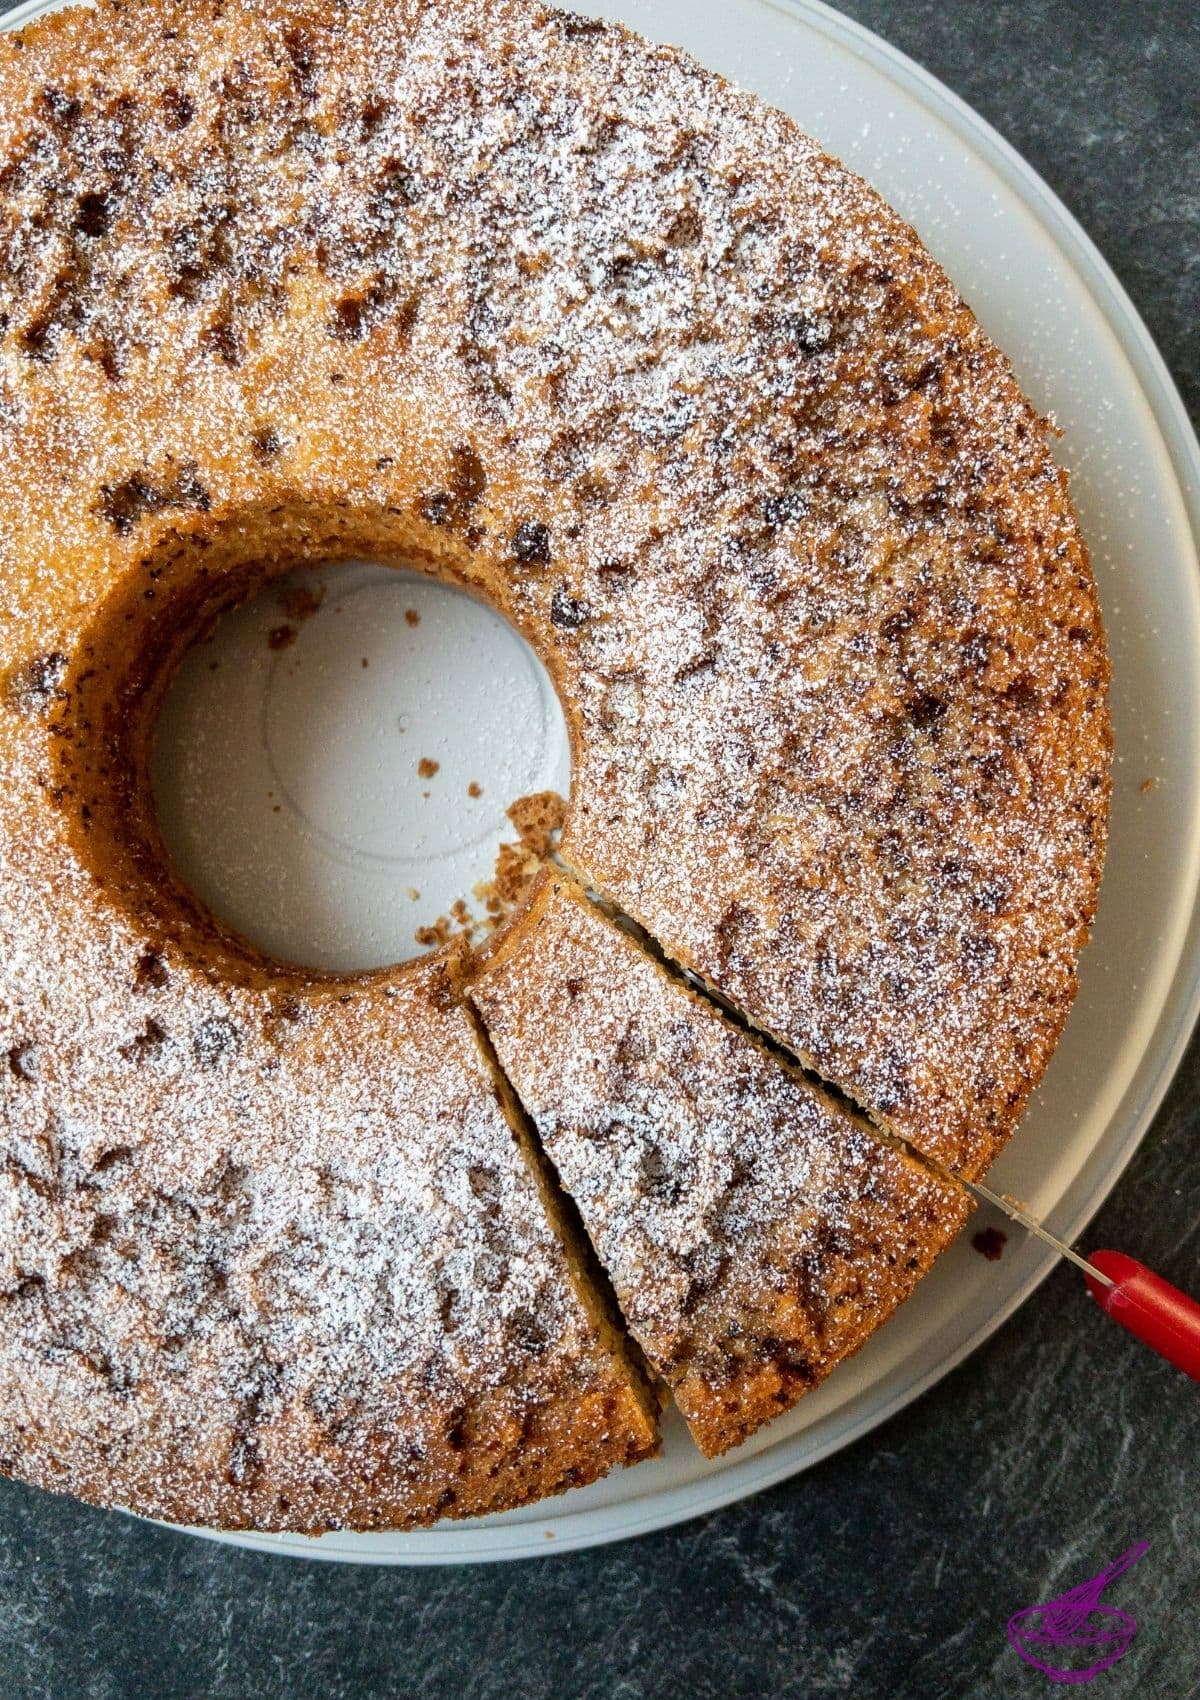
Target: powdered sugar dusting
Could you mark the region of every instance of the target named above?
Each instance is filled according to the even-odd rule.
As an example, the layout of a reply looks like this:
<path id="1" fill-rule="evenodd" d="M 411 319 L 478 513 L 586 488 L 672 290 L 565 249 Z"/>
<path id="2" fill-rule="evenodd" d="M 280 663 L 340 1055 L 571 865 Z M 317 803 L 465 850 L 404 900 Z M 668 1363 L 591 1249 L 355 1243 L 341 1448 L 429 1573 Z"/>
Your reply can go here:
<path id="1" fill-rule="evenodd" d="M 72 80 L 53 108 L 16 65 L 0 131 L 11 166 L 5 393 L 10 413 L 71 385 L 70 404 L 34 411 L 22 461 L 36 561 L 54 557 L 82 514 L 89 560 L 117 526 L 352 490 L 380 525 L 487 589 L 545 656 L 578 724 L 576 783 L 563 854 L 655 935 L 820 1069 L 946 1161 L 978 1171 L 1012 1127 L 1064 1020 L 1094 904 L 1108 805 L 1107 665 L 1090 575 L 1061 478 L 1009 371 L 906 225 L 790 125 L 668 49 L 517 1 L 389 7 L 363 0 L 331 17 L 305 7 L 233 9 L 162 48 L 162 102 L 143 102 L 141 73 L 83 19 L 63 26 L 104 63 L 99 96 Z M 37 500 L 45 466 L 68 467 L 75 510 L 58 485 Z"/>
<path id="2" fill-rule="evenodd" d="M 342 986 L 279 973 L 260 989 L 214 984 L 173 948 L 147 954 L 145 938 L 115 917 L 98 933 L 95 913 L 60 885 L 57 903 L 45 901 L 51 845 L 37 845 L 38 881 L 23 877 L 31 846 L 13 846 L 11 822 L 4 839 L 4 893 L 23 892 L 20 917 L 4 914 L 0 942 L 5 969 L 0 1039 L 5 1155 L 0 1180 L 0 1293 L 6 1316 L 0 1403 L 22 1473 L 160 1515 L 278 1527 L 402 1521 L 452 1509 L 460 1464 L 446 1436 L 487 1409 L 494 1424 L 526 1425 L 561 1394 L 618 1396 L 619 1372 L 600 1349 L 461 1010 L 448 1005 L 444 966 L 436 962 L 392 985 L 380 979 Z M 570 1461 L 583 1476 L 613 1460 L 599 1435 Z M 48 982 L 49 962 L 71 962 L 70 976 Z M 516 1483 L 502 1480 L 489 1491 L 511 1499 Z"/>
<path id="3" fill-rule="evenodd" d="M 1090 576 L 1062 480 L 1009 371 L 906 227 L 789 124 L 669 50 L 517 0 L 189 5 L 72 12 L 0 44 L 0 774 L 12 1234 L 5 1390 L 17 1438 L 9 1465 L 92 1493 L 221 1519 L 435 1514 L 429 1487 L 468 1467 L 456 1420 L 426 1435 L 416 1388 L 425 1371 L 507 1394 L 499 1319 L 534 1312 L 559 1340 L 550 1264 L 521 1261 L 534 1233 L 514 1167 L 502 1197 L 513 1304 L 483 1302 L 487 1211 L 470 1216 L 460 1176 L 503 1130 L 478 1097 L 453 1019 L 412 982 L 385 1018 L 373 992 L 301 986 L 317 1013 L 292 1067 L 272 1011 L 286 977 L 211 934 L 137 847 L 139 797 L 118 791 L 138 667 L 211 608 L 223 577 L 335 553 L 414 558 L 485 591 L 540 649 L 574 721 L 575 776 L 562 853 L 665 945 L 872 1110 L 947 1161 L 977 1173 L 1012 1127 L 1065 1018 L 1098 881 L 1107 805 L 1106 659 Z M 167 988 L 134 989 L 165 936 L 180 939 Z M 511 1460 L 532 1455 L 513 1390 L 501 1422 Z M 232 1269 L 215 1299 L 198 1284 L 214 1235 Z M 382 1131 L 412 1114 L 414 1151 L 406 1169 Z M 353 1392 L 322 1416 L 325 1354 Z M 463 1348 L 437 1307 L 461 1291 Z M 727 1184 L 697 1146 L 697 1185 Z M 439 1167 L 431 1127 L 456 1157 Z M 466 1074 L 441 1073 L 446 1044 Z"/>
<path id="4" fill-rule="evenodd" d="M 705 1450 L 720 1450 L 796 1400 L 883 1321 L 962 1225 L 969 1205 L 959 1190 L 917 1169 L 661 970 L 569 884 L 545 886 L 526 929 L 509 941 L 471 989 L 498 1052 L 611 1278 L 624 1315 L 655 1368 L 666 1377 Z"/>

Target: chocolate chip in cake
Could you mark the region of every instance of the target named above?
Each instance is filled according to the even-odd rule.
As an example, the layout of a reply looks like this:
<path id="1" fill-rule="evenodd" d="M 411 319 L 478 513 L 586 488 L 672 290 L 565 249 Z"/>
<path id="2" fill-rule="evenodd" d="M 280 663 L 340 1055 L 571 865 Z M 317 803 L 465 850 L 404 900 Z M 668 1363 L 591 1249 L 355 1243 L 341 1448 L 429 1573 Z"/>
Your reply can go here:
<path id="1" fill-rule="evenodd" d="M 30 1082 L 36 1079 L 39 1073 L 39 1060 L 37 1046 L 28 1042 L 23 1042 L 11 1047 L 8 1052 L 8 1066 L 12 1075 L 23 1082 Z"/>
<path id="2" fill-rule="evenodd" d="M 5 692 L 5 700 L 10 707 L 26 715 L 45 714 L 55 700 L 65 700 L 66 693 L 61 689 L 69 664 L 67 656 L 61 652 L 56 651 L 33 657 L 10 675 Z"/>
<path id="3" fill-rule="evenodd" d="M 548 527 L 543 522 L 528 520 L 518 526 L 512 537 L 512 553 L 516 560 L 525 565 L 548 565 L 551 559 L 551 535 Z"/>
<path id="4" fill-rule="evenodd" d="M 75 228 L 80 234 L 93 239 L 100 237 L 107 233 L 109 222 L 109 205 L 106 195 L 92 192 L 84 195 L 79 202 L 76 217 Z"/>
<path id="5" fill-rule="evenodd" d="M 149 949 L 140 956 L 135 966 L 134 984 L 138 990 L 163 989 L 168 983 L 169 975 L 166 963 L 158 952 Z"/>
<path id="6" fill-rule="evenodd" d="M 570 631 L 577 630 L 585 624 L 590 616 L 590 607 L 585 601 L 572 597 L 564 582 L 556 588 L 551 599 L 550 616 L 551 622 L 558 628 Z"/>
<path id="7" fill-rule="evenodd" d="M 212 1068 L 238 1043 L 239 1033 L 235 1024 L 226 1017 L 214 1017 L 201 1022 L 194 1030 L 192 1044 L 193 1055 L 201 1067 Z"/>

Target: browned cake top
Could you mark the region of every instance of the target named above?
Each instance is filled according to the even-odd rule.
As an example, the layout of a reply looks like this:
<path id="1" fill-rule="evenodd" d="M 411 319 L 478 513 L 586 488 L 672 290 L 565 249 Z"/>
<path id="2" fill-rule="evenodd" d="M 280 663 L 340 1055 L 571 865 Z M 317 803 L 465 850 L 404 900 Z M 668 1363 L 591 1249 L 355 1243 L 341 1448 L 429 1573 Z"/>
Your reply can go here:
<path id="1" fill-rule="evenodd" d="M 388 1399 L 412 1400 L 403 1260 L 346 1227 L 358 1205 L 316 1178 L 317 1128 L 397 1233 L 422 1175 L 473 1247 L 490 1218 L 461 1192 L 478 1141 L 501 1137 L 457 1017 L 432 1012 L 424 969 L 339 985 L 258 960 L 177 890 L 164 866 L 145 786 L 147 732 L 162 681 L 189 634 L 269 572 L 330 555 L 412 559 L 480 588 L 529 635 L 553 671 L 572 726 L 575 776 L 563 852 L 664 944 L 845 1089 L 946 1160 L 977 1172 L 1012 1127 L 1065 1018 L 1099 877 L 1107 794 L 1106 660 L 1091 581 L 1062 480 L 1008 369 L 906 226 L 792 126 L 671 50 L 518 0 L 109 1 L 0 38 L 0 942 L 12 1257 L 0 1370 L 18 1469 L 95 1494 L 225 1520 L 429 1517 L 457 1471 L 475 1472 L 459 1506 L 543 1491 L 649 1444 L 636 1394 L 569 1308 L 540 1317 L 555 1347 L 518 1371 L 562 1425 L 503 1417 L 504 1468 L 439 1405 L 442 1441 L 405 1466 L 410 1424 L 369 1426 Z M 344 1333 L 343 1262 L 398 1297 L 393 1333 L 351 1320 L 365 1429 L 321 1429 L 308 1499 L 266 1472 L 244 1489 L 231 1462 L 238 1436 L 317 1411 L 326 1344 Z M 251 1287 L 260 1236 L 311 1308 L 311 1353 L 291 1349 L 267 1312 L 232 1310 L 210 1365 L 210 1315 L 176 1297 L 175 1230 L 156 1225 L 158 1175 L 229 1251 L 235 1293 Z M 484 1399 L 508 1398 L 486 1333 L 462 1362 Z M 250 1366 L 268 1338 L 299 1378 L 254 1396 Z M 314 1014 L 312 1033 L 285 1063 L 275 1013 L 296 1001 Z M 118 1387 L 141 1338 L 155 1341 L 157 1382 Z M 215 1468 L 176 1437 L 210 1408 Z M 426 1322 L 434 1248 L 418 1239 L 411 1273 Z M 413 1131 L 412 1173 L 382 1139 L 390 1118 Z M 170 991 L 140 987 L 138 963 L 169 962 Z M 515 1191 L 508 1260 L 534 1232 Z M 435 1124 L 454 1170 L 428 1169 Z"/>
<path id="2" fill-rule="evenodd" d="M 939 1180 L 884 1143 L 666 972 L 602 916 L 571 883 L 545 882 L 525 927 L 509 937 L 471 989 L 496 1048 L 612 1281 L 624 1315 L 654 1368 L 666 1378 L 703 1451 L 720 1452 L 796 1401 L 888 1317 L 962 1225 L 971 1206 L 962 1189 Z"/>
<path id="3" fill-rule="evenodd" d="M 461 1010 L 448 1005 L 443 967 L 334 998 L 317 985 L 234 990 L 208 984 L 171 950 L 146 958 L 139 935 L 122 926 L 88 937 L 89 911 L 28 890 L 25 901 L 47 951 L 72 964 L 50 1008 L 14 1003 L 13 988 L 37 982 L 42 968 L 8 921 L 0 932 L 6 980 L 0 1098 L 6 1157 L 0 1177 L 0 1418 L 8 1465 L 29 1479 L 156 1515 L 225 1527 L 384 1527 L 509 1504 L 588 1477 L 653 1443 L 627 1371 L 603 1350 Z"/>
<path id="4" fill-rule="evenodd" d="M 1062 478 L 1010 371 L 906 225 L 785 120 L 668 49 L 515 0 L 309 8 L 302 4 L 175 9 L 165 2 L 52 23 L 0 49 L 4 354 L 0 409 L 20 524 L 3 543 L 22 646 L 38 604 L 68 602 L 71 550 L 91 562 L 116 541 L 220 524 L 281 501 L 383 511 L 376 546 L 424 544 L 510 611 L 549 660 L 574 723 L 577 765 L 564 854 L 664 943 L 864 1104 L 950 1162 L 978 1171 L 1012 1128 L 1069 1007 L 1100 870 L 1108 788 L 1107 664 L 1091 578 Z"/>

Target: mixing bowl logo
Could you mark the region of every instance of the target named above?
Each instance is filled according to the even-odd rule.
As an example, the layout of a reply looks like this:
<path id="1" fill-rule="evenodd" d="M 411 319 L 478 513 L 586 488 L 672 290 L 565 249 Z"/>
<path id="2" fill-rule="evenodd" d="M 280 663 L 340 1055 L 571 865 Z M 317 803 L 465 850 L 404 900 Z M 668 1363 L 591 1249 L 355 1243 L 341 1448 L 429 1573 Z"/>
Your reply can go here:
<path id="1" fill-rule="evenodd" d="M 1120 1609 L 1099 1603 L 1101 1594 L 1114 1578 L 1137 1562 L 1148 1551 L 1149 1542 L 1136 1543 L 1099 1574 L 1049 1602 L 1020 1610 L 1008 1620 L 1007 1637 L 1021 1658 L 1057 1682 L 1086 1683 L 1126 1654 L 1138 1627 L 1135 1618 Z"/>

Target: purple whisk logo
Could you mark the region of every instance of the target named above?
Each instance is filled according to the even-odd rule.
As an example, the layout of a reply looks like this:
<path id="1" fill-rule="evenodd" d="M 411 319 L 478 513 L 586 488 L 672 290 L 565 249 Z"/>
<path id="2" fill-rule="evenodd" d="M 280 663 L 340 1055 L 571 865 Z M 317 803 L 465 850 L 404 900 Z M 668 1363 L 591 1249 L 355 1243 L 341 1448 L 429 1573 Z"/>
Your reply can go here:
<path id="1" fill-rule="evenodd" d="M 1125 1611 L 1099 1602 L 1103 1591 L 1116 1577 L 1137 1562 L 1148 1551 L 1149 1542 L 1141 1542 L 1131 1547 L 1098 1575 L 1046 1603 L 1025 1608 L 1008 1619 L 1007 1638 L 1020 1657 L 1053 1680 L 1066 1683 L 1087 1683 L 1126 1654 L 1138 1627 L 1135 1619 Z"/>

